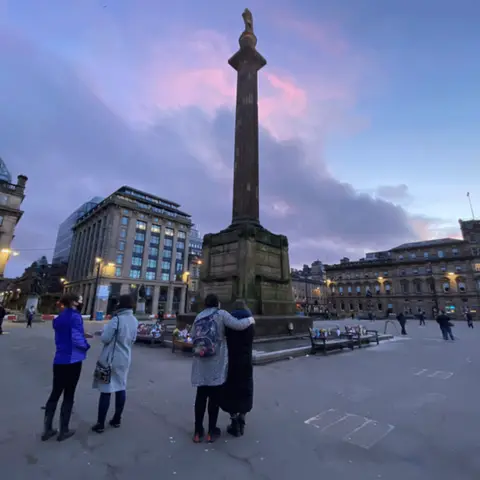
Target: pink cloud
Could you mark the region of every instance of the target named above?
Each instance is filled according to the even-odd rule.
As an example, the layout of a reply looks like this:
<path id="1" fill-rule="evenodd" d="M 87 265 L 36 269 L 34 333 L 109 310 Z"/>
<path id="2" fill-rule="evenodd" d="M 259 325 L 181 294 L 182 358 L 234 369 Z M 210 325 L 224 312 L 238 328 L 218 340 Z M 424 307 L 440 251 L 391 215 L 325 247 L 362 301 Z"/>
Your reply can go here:
<path id="1" fill-rule="evenodd" d="M 127 48 L 124 38 L 114 29 L 109 29 L 109 37 L 105 44 L 102 35 L 91 34 L 93 41 L 80 71 L 97 94 L 129 122 L 147 122 L 161 111 L 175 110 L 190 106 L 197 107 L 212 115 L 218 108 L 235 108 L 236 74 L 226 61 L 238 48 L 235 36 L 226 36 L 212 30 L 166 32 L 165 36 L 151 39 L 136 37 Z M 323 65 L 317 73 L 310 63 L 294 73 L 281 70 L 281 65 L 268 64 L 259 74 L 259 116 L 262 126 L 278 139 L 283 140 L 298 136 L 317 140 L 328 131 L 339 128 L 355 131 L 366 122 L 351 118 L 352 107 L 357 95 L 355 80 L 358 74 L 350 72 L 349 55 L 338 65 Z M 135 54 L 125 62 L 125 51 Z M 268 55 L 268 44 L 260 49 Z M 344 41 L 339 37 L 335 44 L 342 45 Z M 299 23 L 295 21 L 292 28 L 299 28 Z M 311 25 L 310 34 L 315 31 Z"/>

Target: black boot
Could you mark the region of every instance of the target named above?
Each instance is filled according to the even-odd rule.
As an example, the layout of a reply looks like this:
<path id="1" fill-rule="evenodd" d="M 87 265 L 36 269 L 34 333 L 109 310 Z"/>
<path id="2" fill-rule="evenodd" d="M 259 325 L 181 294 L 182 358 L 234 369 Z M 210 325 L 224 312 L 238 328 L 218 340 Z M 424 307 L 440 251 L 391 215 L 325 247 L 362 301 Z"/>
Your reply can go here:
<path id="1" fill-rule="evenodd" d="M 73 406 L 73 404 L 64 402 L 62 404 L 60 415 L 60 432 L 57 438 L 58 442 L 65 440 L 69 438 L 75 434 L 75 430 L 69 430 L 69 424 Z"/>
<path id="2" fill-rule="evenodd" d="M 238 416 L 238 420 L 240 435 L 244 435 L 245 426 L 246 424 L 245 419 L 245 415 L 243 414 L 239 414 Z"/>
<path id="3" fill-rule="evenodd" d="M 47 441 L 58 433 L 56 429 L 52 426 L 56 408 L 48 405 L 45 408 L 44 425 L 44 429 L 41 438 L 42 441 Z"/>
<path id="4" fill-rule="evenodd" d="M 235 437 L 237 437 L 241 436 L 240 429 L 239 421 L 238 419 L 238 415 L 231 415 L 231 421 L 230 425 L 226 429 L 229 434 Z"/>

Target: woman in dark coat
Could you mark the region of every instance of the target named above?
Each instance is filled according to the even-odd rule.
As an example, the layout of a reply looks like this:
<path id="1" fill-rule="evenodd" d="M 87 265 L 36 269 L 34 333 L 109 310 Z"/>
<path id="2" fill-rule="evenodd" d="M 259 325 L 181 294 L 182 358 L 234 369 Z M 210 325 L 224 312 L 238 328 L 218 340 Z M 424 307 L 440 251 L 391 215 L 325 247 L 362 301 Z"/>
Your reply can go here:
<path id="1" fill-rule="evenodd" d="M 238 331 L 226 328 L 226 334 L 228 350 L 228 373 L 227 380 L 224 386 L 222 394 L 221 408 L 231 415 L 231 423 L 227 429 L 228 433 L 237 437 L 243 435 L 245 426 L 245 415 L 252 410 L 253 402 L 253 374 L 252 353 L 254 333 L 254 324 L 244 330 Z M 233 317 L 240 319 L 252 317 L 252 313 L 247 307 L 243 300 L 237 300 L 231 313 Z"/>

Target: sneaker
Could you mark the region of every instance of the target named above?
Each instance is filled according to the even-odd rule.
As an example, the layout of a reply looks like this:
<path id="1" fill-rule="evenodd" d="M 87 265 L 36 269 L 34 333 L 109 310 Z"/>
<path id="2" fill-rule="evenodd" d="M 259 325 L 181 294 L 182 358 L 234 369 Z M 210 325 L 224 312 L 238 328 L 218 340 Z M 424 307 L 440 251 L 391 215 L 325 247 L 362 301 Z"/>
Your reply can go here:
<path id="1" fill-rule="evenodd" d="M 121 426 L 121 422 L 116 420 L 117 419 L 113 418 L 109 421 L 109 425 L 114 428 L 119 428 Z"/>
<path id="2" fill-rule="evenodd" d="M 201 443 L 203 440 L 204 435 L 205 434 L 196 432 L 193 437 L 193 442 L 196 443 Z"/>
<path id="3" fill-rule="evenodd" d="M 90 429 L 94 432 L 100 434 L 104 432 L 105 430 L 105 429 L 104 425 L 97 423 Z"/>
<path id="4" fill-rule="evenodd" d="M 208 433 L 207 437 L 207 441 L 208 443 L 212 443 L 216 441 L 221 435 L 221 431 L 220 428 L 217 427 L 212 430 L 212 431 Z"/>

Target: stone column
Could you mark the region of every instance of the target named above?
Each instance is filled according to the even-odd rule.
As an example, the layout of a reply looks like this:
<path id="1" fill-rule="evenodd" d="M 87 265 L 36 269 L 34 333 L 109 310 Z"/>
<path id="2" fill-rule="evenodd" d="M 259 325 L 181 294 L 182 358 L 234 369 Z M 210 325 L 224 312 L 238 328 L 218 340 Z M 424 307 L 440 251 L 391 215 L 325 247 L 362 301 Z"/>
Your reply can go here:
<path id="1" fill-rule="evenodd" d="M 237 87 L 235 132 L 233 201 L 232 218 L 232 226 L 244 223 L 259 224 L 259 171 L 258 110 L 258 72 L 267 62 L 256 49 L 257 38 L 253 32 L 253 22 L 241 35 L 239 40 L 240 50 L 229 59 L 229 65 L 237 71 Z"/>
<path id="2" fill-rule="evenodd" d="M 88 284 L 86 288 L 87 304 L 85 311 L 85 315 L 89 315 L 91 311 L 91 307 L 93 299 L 94 284 Z"/>
<path id="3" fill-rule="evenodd" d="M 166 312 L 164 313 L 172 314 L 173 302 L 174 286 L 171 282 L 168 287 L 167 297 L 166 308 Z"/>
<path id="4" fill-rule="evenodd" d="M 186 287 L 185 285 L 181 287 L 180 303 L 179 308 L 179 313 L 187 313 L 185 310 L 186 291 Z"/>
<path id="5" fill-rule="evenodd" d="M 157 315 L 158 313 L 158 306 L 160 291 L 160 287 L 161 286 L 157 285 L 155 286 L 154 287 L 152 301 L 152 313 L 153 315 Z"/>

